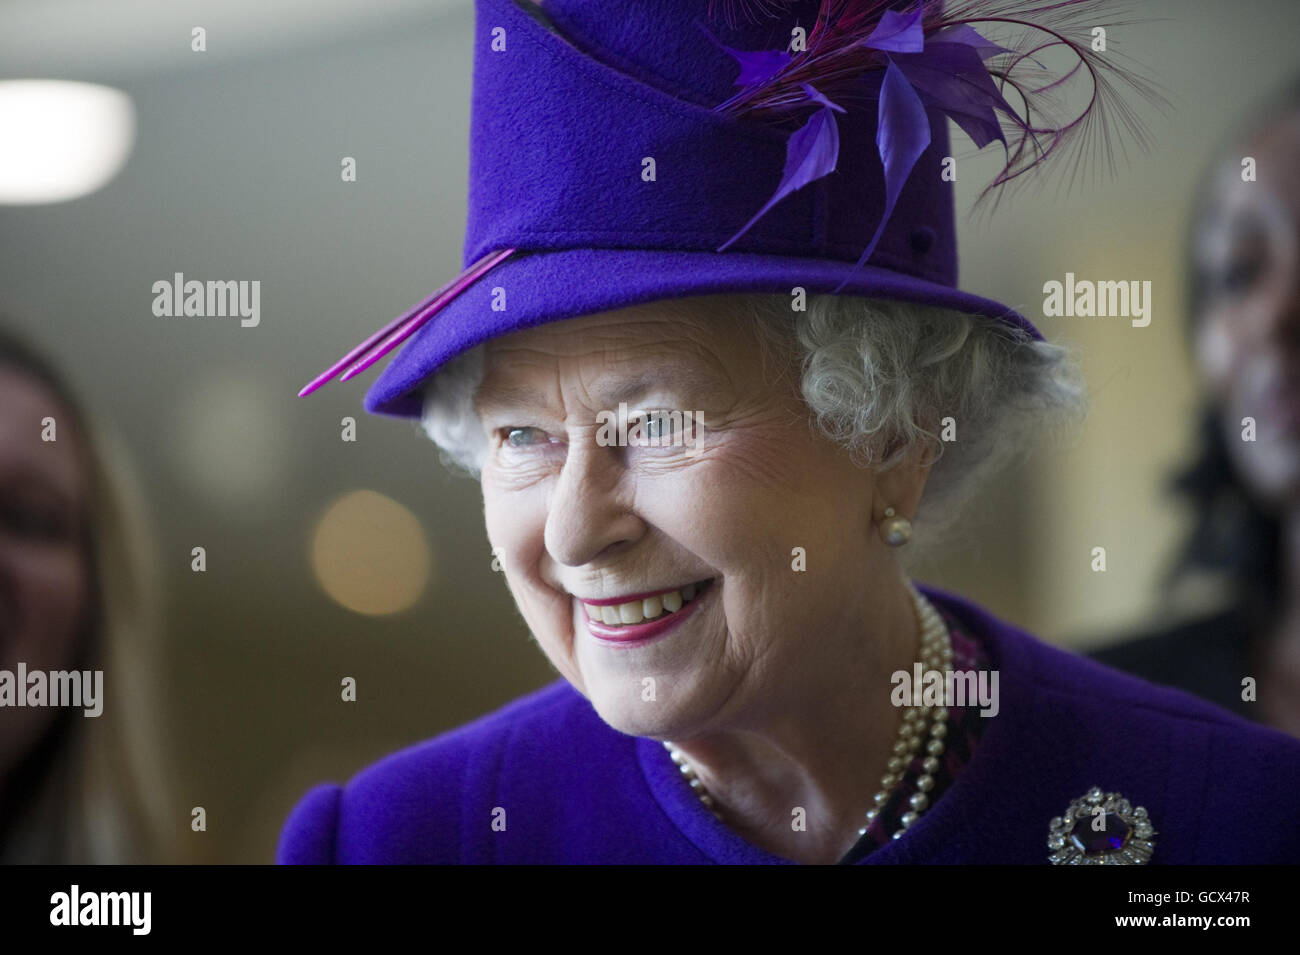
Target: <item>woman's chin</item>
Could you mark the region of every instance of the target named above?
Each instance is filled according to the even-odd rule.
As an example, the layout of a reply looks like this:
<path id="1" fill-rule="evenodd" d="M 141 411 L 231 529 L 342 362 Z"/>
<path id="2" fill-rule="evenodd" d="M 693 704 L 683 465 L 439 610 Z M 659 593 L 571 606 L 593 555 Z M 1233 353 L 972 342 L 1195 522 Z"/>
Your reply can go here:
<path id="1" fill-rule="evenodd" d="M 662 711 L 656 709 L 654 702 L 643 702 L 635 688 L 630 689 L 620 681 L 618 686 L 610 682 L 588 681 L 586 694 L 593 707 L 604 722 L 618 731 L 634 736 L 651 735 L 662 721 Z"/>
<path id="2" fill-rule="evenodd" d="M 667 694 L 661 691 L 655 693 L 642 681 L 632 681 L 625 677 L 602 680 L 588 675 L 585 695 L 601 719 L 612 728 L 627 735 L 664 739 L 684 738 L 703 722 L 698 689 L 692 691 L 689 696 Z"/>
<path id="3" fill-rule="evenodd" d="M 625 687 L 607 684 L 592 686 L 589 682 L 587 696 L 600 718 L 613 729 L 628 735 L 661 738 L 668 738 L 673 727 L 678 724 L 675 714 L 656 701 L 643 700 L 638 690 L 629 691 Z"/>

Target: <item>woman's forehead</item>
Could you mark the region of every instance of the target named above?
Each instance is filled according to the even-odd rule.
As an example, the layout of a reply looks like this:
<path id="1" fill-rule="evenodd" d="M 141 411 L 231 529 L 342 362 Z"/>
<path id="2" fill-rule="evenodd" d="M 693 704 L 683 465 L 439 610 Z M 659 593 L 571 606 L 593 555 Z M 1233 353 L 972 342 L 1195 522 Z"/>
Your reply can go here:
<path id="1" fill-rule="evenodd" d="M 734 314 L 716 306 L 712 308 L 640 307 L 561 321 L 490 341 L 476 403 L 481 409 L 498 404 L 535 404 L 557 388 L 581 392 L 602 406 L 635 401 L 640 395 L 665 390 L 702 398 L 719 397 L 751 375 L 750 337 L 740 333 Z"/>
<path id="2" fill-rule="evenodd" d="M 736 356 L 742 338 L 735 311 L 717 302 L 676 300 L 567 319 L 516 332 L 488 342 L 485 352 L 485 380 L 506 369 L 518 371 L 534 366 L 607 371 L 611 373 L 637 374 L 641 365 L 668 360 L 707 365 L 725 365 L 727 356 Z"/>

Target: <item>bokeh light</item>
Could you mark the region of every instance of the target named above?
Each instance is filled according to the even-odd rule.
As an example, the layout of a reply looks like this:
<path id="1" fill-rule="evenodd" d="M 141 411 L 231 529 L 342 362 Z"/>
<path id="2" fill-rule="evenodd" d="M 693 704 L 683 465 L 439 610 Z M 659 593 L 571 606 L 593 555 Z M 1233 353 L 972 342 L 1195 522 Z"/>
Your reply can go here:
<path id="1" fill-rule="evenodd" d="M 4 148 L 0 150 L 0 204 L 37 204 L 67 201 L 95 192 L 118 174 L 131 154 L 135 136 L 135 110 L 130 97 L 121 91 L 96 84 L 55 80 L 24 79 L 0 82 L 0 128 L 3 132 Z"/>
<path id="2" fill-rule="evenodd" d="M 432 576 L 432 556 L 422 525 L 409 509 L 383 494 L 365 489 L 349 492 L 332 503 L 317 521 L 309 553 L 315 579 L 334 601 L 354 612 L 370 615 L 395 614 L 412 606 L 422 595 Z"/>

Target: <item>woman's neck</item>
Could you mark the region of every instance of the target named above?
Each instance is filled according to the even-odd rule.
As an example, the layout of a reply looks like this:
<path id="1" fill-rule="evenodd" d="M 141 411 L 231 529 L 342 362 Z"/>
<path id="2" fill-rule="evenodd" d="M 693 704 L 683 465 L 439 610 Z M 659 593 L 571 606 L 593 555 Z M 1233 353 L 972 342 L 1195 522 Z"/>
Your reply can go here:
<path id="1" fill-rule="evenodd" d="M 814 633 L 793 659 L 777 661 L 767 674 L 773 685 L 758 697 L 766 702 L 761 711 L 746 714 L 745 724 L 676 744 L 717 804 L 725 823 L 748 841 L 782 857 L 805 863 L 836 863 L 855 844 L 892 753 L 903 711 L 891 704 L 891 675 L 899 669 L 910 673 L 918 652 L 919 628 L 910 592 L 902 578 L 891 578 L 839 633 Z"/>

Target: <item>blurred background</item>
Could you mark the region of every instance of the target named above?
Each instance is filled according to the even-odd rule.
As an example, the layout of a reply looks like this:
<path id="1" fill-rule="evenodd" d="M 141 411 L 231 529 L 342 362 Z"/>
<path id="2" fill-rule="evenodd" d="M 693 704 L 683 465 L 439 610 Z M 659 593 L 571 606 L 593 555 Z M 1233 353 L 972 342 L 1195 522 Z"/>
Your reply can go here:
<path id="1" fill-rule="evenodd" d="M 107 85 L 130 98 L 103 131 L 105 184 L 78 199 L 0 204 L 0 315 L 59 366 L 90 412 L 123 447 L 152 532 L 162 610 L 159 704 L 151 716 L 171 769 L 170 826 L 183 862 L 269 862 L 288 809 L 312 783 L 346 777 L 377 757 L 465 722 L 556 677 L 521 622 L 486 546 L 477 484 L 448 472 L 414 423 L 365 415 L 359 402 L 373 373 L 299 400 L 296 391 L 348 348 L 459 271 L 464 220 L 473 7 L 469 0 L 222 0 L 10 0 L 0 3 L 0 77 L 75 80 Z M 1289 0 L 1148 0 L 1136 11 L 1146 22 L 1111 30 L 1108 41 L 1163 86 L 1172 106 L 1164 115 L 1138 102 L 1154 148 L 1119 158 L 1116 176 L 1018 195 L 991 216 L 964 217 L 997 159 L 966 151 L 957 188 L 963 287 L 1018 307 L 1051 339 L 1075 348 L 1091 392 L 1091 416 L 1071 440 L 1028 459 L 972 508 L 970 530 L 917 572 L 1056 643 L 1085 649 L 1167 612 L 1155 589 L 1189 518 L 1162 490 L 1169 475 L 1190 453 L 1198 402 L 1184 331 L 1183 241 L 1194 182 L 1212 151 L 1252 104 L 1296 69 L 1300 6 Z M 1118 318 L 1042 318 L 1043 283 L 1069 272 L 1081 278 L 1151 280 L 1154 313 L 1145 329 Z M 164 318 L 153 314 L 153 284 L 178 274 L 202 280 L 261 280 L 261 324 L 242 328 L 238 318 Z M 339 703 L 343 678 L 356 678 L 356 703 Z M 192 807 L 206 809 L 206 832 L 191 831 Z M 356 157 L 356 182 L 341 179 L 343 157 Z M 1090 569 L 1096 546 L 1106 547 L 1107 572 Z M 191 50 L 193 28 L 206 29 L 206 51 Z M 193 548 L 205 548 L 206 570 L 192 570 Z M 345 417 L 355 417 L 355 441 L 343 440 Z"/>

